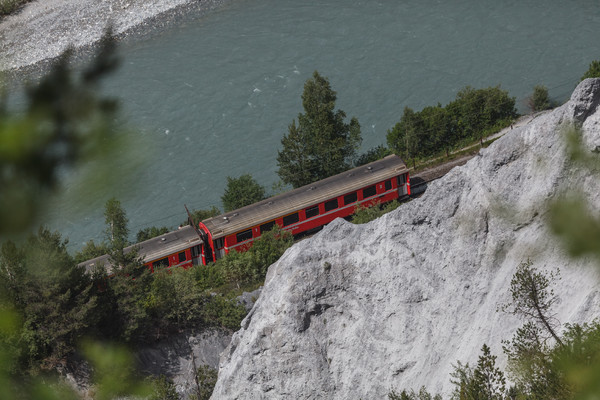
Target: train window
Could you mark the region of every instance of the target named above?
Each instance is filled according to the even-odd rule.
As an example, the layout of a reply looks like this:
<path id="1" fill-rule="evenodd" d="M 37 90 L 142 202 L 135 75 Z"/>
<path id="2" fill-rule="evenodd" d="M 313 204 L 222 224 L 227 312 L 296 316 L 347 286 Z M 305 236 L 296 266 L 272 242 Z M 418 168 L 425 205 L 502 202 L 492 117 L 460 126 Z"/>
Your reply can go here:
<path id="1" fill-rule="evenodd" d="M 344 196 L 344 205 L 352 204 L 357 202 L 357 194 L 358 193 L 354 192 Z"/>
<path id="2" fill-rule="evenodd" d="M 152 263 L 152 265 L 154 269 L 161 268 L 165 268 L 169 266 L 169 263 L 168 258 L 163 258 Z"/>
<path id="3" fill-rule="evenodd" d="M 330 200 L 326 202 L 325 203 L 325 212 L 330 211 L 335 209 L 338 208 L 338 203 L 337 198 L 335 199 Z"/>
<path id="4" fill-rule="evenodd" d="M 198 245 L 191 248 L 191 252 L 192 258 L 198 257 L 200 253 L 200 245 Z"/>
<path id="5" fill-rule="evenodd" d="M 261 235 L 266 232 L 271 230 L 274 226 L 275 225 L 275 221 L 271 221 L 261 225 L 260 227 L 260 231 Z"/>
<path id="6" fill-rule="evenodd" d="M 287 226 L 297 222 L 299 221 L 299 216 L 298 212 L 297 212 L 284 217 L 283 218 L 283 226 Z"/>
<path id="7" fill-rule="evenodd" d="M 186 257 L 185 250 L 184 252 L 180 252 L 178 255 L 179 261 L 180 263 L 186 261 Z"/>
<path id="8" fill-rule="evenodd" d="M 386 180 L 385 183 L 385 190 L 387 191 L 391 189 L 392 187 L 392 185 L 391 180 Z"/>
<path id="9" fill-rule="evenodd" d="M 310 207 L 306 209 L 305 210 L 305 214 L 307 219 L 319 215 L 319 208 L 317 204 L 316 206 Z"/>
<path id="10" fill-rule="evenodd" d="M 397 177 L 397 180 L 398 186 L 401 186 L 405 184 L 406 182 L 406 175 L 401 175 Z"/>
<path id="11" fill-rule="evenodd" d="M 215 249 L 222 249 L 224 246 L 224 238 L 220 238 L 215 240 L 214 239 L 214 243 Z"/>
<path id="12" fill-rule="evenodd" d="M 252 230 L 250 229 L 236 234 L 237 243 L 239 243 L 252 238 Z"/>
<path id="13" fill-rule="evenodd" d="M 366 198 L 374 196 L 376 193 L 376 186 L 374 185 L 363 189 L 363 199 Z"/>

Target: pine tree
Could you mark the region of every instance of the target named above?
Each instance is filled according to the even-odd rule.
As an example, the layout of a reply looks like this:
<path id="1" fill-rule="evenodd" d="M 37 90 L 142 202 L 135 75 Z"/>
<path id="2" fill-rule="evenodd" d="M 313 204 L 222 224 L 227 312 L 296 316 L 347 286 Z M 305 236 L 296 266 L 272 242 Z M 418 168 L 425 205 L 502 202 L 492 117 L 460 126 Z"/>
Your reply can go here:
<path id="1" fill-rule="evenodd" d="M 335 110 L 336 93 L 332 89 L 328 80 L 315 71 L 312 78 L 305 83 L 302 98 L 302 102 L 305 113 L 298 114 L 298 125 L 295 120 L 288 126 L 288 133 L 282 140 L 283 149 L 278 153 L 278 175 L 284 183 L 289 184 L 296 188 L 344 171 L 351 167 L 356 157 L 356 153 L 361 142 L 360 126 L 356 118 L 352 118 L 350 123 L 345 123 L 346 114 L 341 110 Z"/>

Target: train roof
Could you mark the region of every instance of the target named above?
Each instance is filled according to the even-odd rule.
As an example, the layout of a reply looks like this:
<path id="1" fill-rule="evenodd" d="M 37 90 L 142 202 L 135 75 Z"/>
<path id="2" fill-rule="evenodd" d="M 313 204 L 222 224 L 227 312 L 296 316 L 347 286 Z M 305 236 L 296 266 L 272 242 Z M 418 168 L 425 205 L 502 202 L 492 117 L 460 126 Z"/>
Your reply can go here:
<path id="1" fill-rule="evenodd" d="M 176 230 L 136 244 L 125 248 L 123 252 L 128 253 L 137 246 L 139 256 L 142 257 L 143 263 L 157 260 L 167 256 L 197 245 L 202 244 L 202 242 L 194 227 L 188 225 Z M 104 266 L 108 268 L 112 268 L 108 255 L 105 255 L 80 263 L 79 266 L 83 266 L 89 271 L 96 265 Z"/>
<path id="2" fill-rule="evenodd" d="M 404 173 L 409 171 L 404 163 L 397 155 L 391 155 L 382 159 L 347 171 L 250 205 L 218 216 L 201 221 L 211 233 L 214 240 L 259 225 L 322 202 L 331 199 Z"/>

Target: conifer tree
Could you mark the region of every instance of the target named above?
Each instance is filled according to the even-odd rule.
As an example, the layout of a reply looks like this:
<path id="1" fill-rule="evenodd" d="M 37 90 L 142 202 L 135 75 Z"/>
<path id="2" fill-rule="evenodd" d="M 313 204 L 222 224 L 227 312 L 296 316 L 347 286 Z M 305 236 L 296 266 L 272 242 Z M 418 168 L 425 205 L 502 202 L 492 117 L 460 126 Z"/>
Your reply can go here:
<path id="1" fill-rule="evenodd" d="M 315 71 L 312 78 L 306 81 L 302 97 L 302 103 L 305 112 L 298 115 L 298 124 L 294 119 L 288 128 L 288 133 L 282 140 L 283 149 L 278 152 L 277 160 L 279 176 L 284 183 L 289 184 L 296 188 L 344 171 L 352 166 L 359 146 L 361 142 L 360 126 L 357 118 L 352 118 L 350 123 L 345 123 L 346 114 L 341 110 L 335 110 L 336 92 L 332 90 L 328 80 Z"/>

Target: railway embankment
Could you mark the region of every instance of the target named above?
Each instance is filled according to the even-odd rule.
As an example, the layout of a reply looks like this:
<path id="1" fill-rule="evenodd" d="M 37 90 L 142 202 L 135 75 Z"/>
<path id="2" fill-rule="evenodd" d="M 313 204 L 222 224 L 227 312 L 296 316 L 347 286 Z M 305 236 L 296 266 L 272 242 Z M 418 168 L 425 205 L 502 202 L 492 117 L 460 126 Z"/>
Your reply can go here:
<path id="1" fill-rule="evenodd" d="M 600 181 L 587 169 L 570 161 L 565 132 L 568 126 L 579 126 L 578 134 L 585 154 L 596 157 L 600 144 L 600 79 L 588 79 L 578 86 L 567 103 L 525 125 L 513 129 L 459 167 L 430 183 L 425 195 L 368 224 L 356 225 L 337 219 L 314 236 L 296 244 L 269 268 L 262 294 L 221 357 L 219 377 L 212 399 L 299 398 L 385 398 L 391 389 L 418 389 L 424 385 L 432 392 L 447 394 L 451 391 L 450 374 L 457 361 L 474 363 L 484 342 L 498 358 L 497 365 L 504 369 L 507 359 L 502 353 L 502 340 L 510 339 L 522 322 L 516 316 L 496 312 L 499 305 L 510 301 L 510 281 L 519 264 L 529 259 L 542 271 L 562 270 L 560 283 L 554 289 L 560 300 L 556 307 L 556 318 L 563 323 L 582 323 L 600 317 L 600 278 L 595 260 L 588 258 L 571 259 L 548 227 L 548 205 L 573 192 L 582 193 L 592 210 L 600 210 Z"/>

